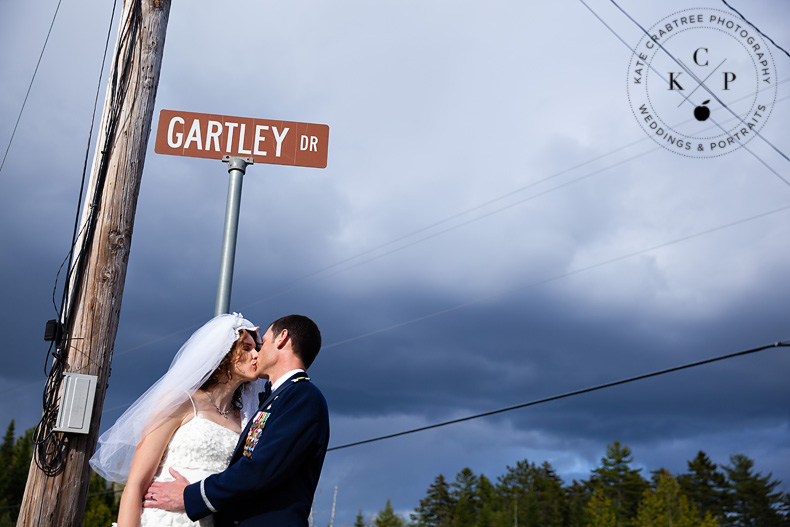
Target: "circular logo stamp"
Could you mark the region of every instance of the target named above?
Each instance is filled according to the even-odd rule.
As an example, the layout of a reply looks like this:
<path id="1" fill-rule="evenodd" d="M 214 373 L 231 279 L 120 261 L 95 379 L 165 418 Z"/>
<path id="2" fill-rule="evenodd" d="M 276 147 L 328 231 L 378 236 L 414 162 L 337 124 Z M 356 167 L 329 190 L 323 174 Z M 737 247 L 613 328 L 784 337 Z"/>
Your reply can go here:
<path id="1" fill-rule="evenodd" d="M 629 64 L 627 88 L 629 101 L 636 119 L 647 135 L 664 148 L 682 155 L 701 158 L 719 156 L 732 152 L 753 139 L 765 124 L 772 110 L 777 94 L 777 78 L 774 63 L 768 46 L 756 30 L 737 15 L 716 9 L 700 8 L 680 11 L 666 17 L 650 28 L 637 46 Z"/>

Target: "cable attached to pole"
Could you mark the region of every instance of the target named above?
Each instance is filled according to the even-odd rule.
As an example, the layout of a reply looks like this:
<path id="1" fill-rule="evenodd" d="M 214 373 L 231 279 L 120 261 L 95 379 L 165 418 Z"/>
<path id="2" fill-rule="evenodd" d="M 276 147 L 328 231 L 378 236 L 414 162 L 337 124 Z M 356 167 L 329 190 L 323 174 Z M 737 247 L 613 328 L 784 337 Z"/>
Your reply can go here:
<path id="1" fill-rule="evenodd" d="M 135 0 L 130 9 L 129 16 L 122 30 L 114 58 L 113 74 L 110 80 L 110 98 L 106 131 L 100 146 L 100 159 L 96 177 L 96 183 L 85 222 L 81 231 L 77 232 L 87 161 L 87 152 L 83 172 L 83 179 L 71 247 L 67 259 L 69 264 L 57 319 L 47 323 L 45 339 L 51 341 L 46 360 L 52 355 L 52 363 L 47 375 L 43 399 L 43 414 L 33 433 L 34 462 L 46 476 L 55 476 L 65 468 L 65 455 L 68 444 L 67 435 L 54 431 L 59 409 L 61 386 L 68 355 L 67 345 L 72 324 L 72 315 L 80 289 L 85 277 L 88 251 L 96 231 L 98 214 L 102 199 L 109 163 L 109 155 L 112 150 L 126 93 L 130 84 L 134 52 L 139 50 L 138 38 L 142 22 L 142 9 L 141 0 Z M 105 51 L 105 56 L 115 12 L 114 2 Z M 82 243 L 75 257 L 78 236 L 82 236 Z M 55 289 L 60 272 L 57 272 Z"/>
<path id="2" fill-rule="evenodd" d="M 584 394 L 662 375 L 755 353 L 768 349 L 780 347 L 790 347 L 790 341 L 781 341 L 751 349 L 733 353 L 679 366 L 603 384 L 541 399 L 469 416 L 422 427 L 382 436 L 328 448 L 327 451 L 334 451 L 415 433 L 498 414 Z"/>

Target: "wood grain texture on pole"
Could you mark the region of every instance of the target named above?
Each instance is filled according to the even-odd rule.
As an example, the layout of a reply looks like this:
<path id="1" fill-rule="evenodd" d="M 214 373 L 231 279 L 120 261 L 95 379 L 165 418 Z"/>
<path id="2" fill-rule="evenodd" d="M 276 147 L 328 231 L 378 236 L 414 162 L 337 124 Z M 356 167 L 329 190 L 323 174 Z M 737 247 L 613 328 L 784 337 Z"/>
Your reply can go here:
<path id="1" fill-rule="evenodd" d="M 66 347 L 66 371 L 99 376 L 89 434 L 69 434 L 64 469 L 55 476 L 47 477 L 32 462 L 17 527 L 75 527 L 82 524 L 91 470 L 88 461 L 96 446 L 102 410 L 110 369 L 112 352 L 117 331 L 137 202 L 159 79 L 171 0 L 125 0 L 115 56 L 123 55 L 126 47 L 132 46 L 132 72 L 120 112 L 116 131 L 107 150 L 109 156 L 105 161 L 107 168 L 94 234 L 87 249 L 83 279 L 71 293 L 75 298 Z M 111 114 L 109 85 L 104 108 L 82 220 L 84 225 L 97 182 L 97 174 Z M 139 35 L 134 41 L 123 42 L 121 37 L 134 6 L 139 7 L 142 14 Z M 119 65 L 114 61 L 110 68 L 114 69 Z"/>

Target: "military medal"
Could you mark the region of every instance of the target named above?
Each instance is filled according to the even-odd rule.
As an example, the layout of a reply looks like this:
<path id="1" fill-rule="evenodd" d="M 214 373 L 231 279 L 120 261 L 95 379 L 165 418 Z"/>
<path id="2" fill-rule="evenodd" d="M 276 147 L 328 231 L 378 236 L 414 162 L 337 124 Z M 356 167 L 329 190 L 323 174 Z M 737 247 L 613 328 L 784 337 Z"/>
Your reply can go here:
<path id="1" fill-rule="evenodd" d="M 255 447 L 256 447 L 266 423 L 271 413 L 266 411 L 260 411 L 255 416 L 249 431 L 247 435 L 243 452 L 243 456 L 250 458 Z"/>

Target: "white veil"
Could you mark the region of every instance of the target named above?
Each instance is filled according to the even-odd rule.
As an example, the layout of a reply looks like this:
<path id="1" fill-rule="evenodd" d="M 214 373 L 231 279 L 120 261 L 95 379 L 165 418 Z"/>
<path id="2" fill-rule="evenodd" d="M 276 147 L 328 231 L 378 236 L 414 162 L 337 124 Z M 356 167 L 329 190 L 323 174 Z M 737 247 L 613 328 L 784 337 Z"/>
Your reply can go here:
<path id="1" fill-rule="evenodd" d="M 200 387 L 214 371 L 239 337 L 239 332 L 244 329 L 254 331 L 259 328 L 235 312 L 217 316 L 198 329 L 180 349 L 174 358 L 167 372 L 127 409 L 114 425 L 99 437 L 96 453 L 90 459 L 91 468 L 105 479 L 122 483 L 127 480 L 132 460 L 137 446 L 142 437 L 159 424 Z M 257 409 L 260 380 L 248 384 L 243 393 L 242 428 Z"/>

